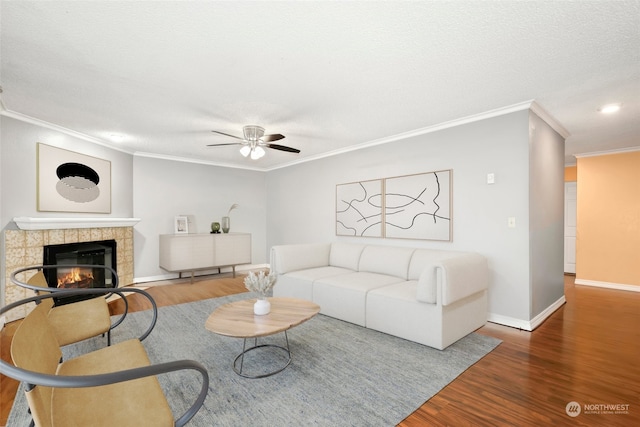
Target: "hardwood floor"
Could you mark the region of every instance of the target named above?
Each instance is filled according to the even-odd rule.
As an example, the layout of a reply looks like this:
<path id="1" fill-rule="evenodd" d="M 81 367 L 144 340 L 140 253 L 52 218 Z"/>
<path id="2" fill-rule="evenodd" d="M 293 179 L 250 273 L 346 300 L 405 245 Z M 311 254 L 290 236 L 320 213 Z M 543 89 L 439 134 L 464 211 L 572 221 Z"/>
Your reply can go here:
<path id="1" fill-rule="evenodd" d="M 640 293 L 576 286 L 572 276 L 565 276 L 565 292 L 567 303 L 553 314 L 536 331 L 528 332 L 490 323 L 478 330 L 479 333 L 499 338 L 504 342 L 399 424 L 403 427 L 424 426 L 616 426 L 640 425 Z M 148 289 L 159 306 L 169 305 L 222 296 L 245 291 L 241 276 L 235 279 L 227 278 L 157 286 Z M 0 426 L 5 424 L 15 394 L 16 382 L 4 377 L 0 379 Z M 10 340 L 16 324 L 6 326 L 0 337 L 1 357 L 8 361 Z M 575 418 L 567 416 L 566 405 L 574 401 L 581 405 L 581 413 Z M 141 310 L 149 308 L 142 300 L 131 297 L 130 310 Z M 121 303 L 111 303 L 112 312 L 119 312 Z M 617 409 L 628 413 L 617 413 L 604 405 L 617 405 Z"/>

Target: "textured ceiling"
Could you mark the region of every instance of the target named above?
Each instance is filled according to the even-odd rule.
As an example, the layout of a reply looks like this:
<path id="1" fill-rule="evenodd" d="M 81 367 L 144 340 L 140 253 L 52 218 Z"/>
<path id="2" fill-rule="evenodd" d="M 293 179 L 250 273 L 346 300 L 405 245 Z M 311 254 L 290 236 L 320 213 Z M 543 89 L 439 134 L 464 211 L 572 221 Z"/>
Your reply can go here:
<path id="1" fill-rule="evenodd" d="M 555 118 L 568 132 L 566 151 L 568 163 L 572 154 L 640 146 L 640 1 L 557 2 L 553 1 L 333 2 L 104 1 L 68 2 L 1 1 L 0 6 L 1 32 L 0 82 L 5 115 L 45 122 L 89 136 L 97 141 L 133 153 L 148 153 L 220 164 L 269 169 L 434 126 L 438 124 L 533 100 Z M 262 125 L 268 132 L 287 135 L 280 143 L 303 150 L 299 155 L 271 150 L 257 162 L 241 157 L 236 146 L 207 148 L 206 144 L 235 142 L 229 138 L 211 133 L 211 129 L 240 136 L 244 124 Z M 596 109 L 609 102 L 624 103 L 618 115 L 604 116 Z M 125 136 L 121 142 L 111 142 L 112 133 Z"/>

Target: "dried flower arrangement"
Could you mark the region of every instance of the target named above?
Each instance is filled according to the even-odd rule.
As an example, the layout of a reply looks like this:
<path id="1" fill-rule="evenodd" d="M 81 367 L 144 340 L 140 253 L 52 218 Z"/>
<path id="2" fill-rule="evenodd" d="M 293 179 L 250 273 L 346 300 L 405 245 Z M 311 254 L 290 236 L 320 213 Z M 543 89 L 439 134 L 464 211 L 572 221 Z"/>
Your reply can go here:
<path id="1" fill-rule="evenodd" d="M 266 275 L 264 271 L 260 271 L 257 275 L 253 272 L 249 272 L 248 276 L 244 280 L 245 287 L 250 291 L 257 293 L 261 298 L 265 297 L 275 284 L 276 280 L 276 275 L 273 271 Z"/>

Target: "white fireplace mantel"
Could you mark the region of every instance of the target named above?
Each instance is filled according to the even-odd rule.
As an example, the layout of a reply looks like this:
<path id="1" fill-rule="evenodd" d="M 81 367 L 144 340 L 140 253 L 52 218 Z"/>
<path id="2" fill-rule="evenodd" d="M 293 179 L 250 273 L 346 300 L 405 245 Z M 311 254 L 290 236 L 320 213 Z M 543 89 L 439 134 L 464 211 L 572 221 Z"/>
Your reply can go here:
<path id="1" fill-rule="evenodd" d="M 98 217 L 90 218 L 67 218 L 27 217 L 14 217 L 13 220 L 20 230 L 39 230 L 62 229 L 93 228 L 120 227 L 132 227 L 142 219 L 138 218 L 118 218 L 110 217 L 102 218 Z"/>

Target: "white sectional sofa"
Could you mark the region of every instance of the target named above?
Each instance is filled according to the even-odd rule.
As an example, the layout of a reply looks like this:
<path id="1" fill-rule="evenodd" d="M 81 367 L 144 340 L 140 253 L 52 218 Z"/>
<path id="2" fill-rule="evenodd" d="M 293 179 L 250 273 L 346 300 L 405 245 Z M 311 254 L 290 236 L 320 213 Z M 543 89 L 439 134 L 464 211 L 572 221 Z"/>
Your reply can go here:
<path id="1" fill-rule="evenodd" d="M 485 324 L 487 317 L 487 292 L 489 276 L 486 258 L 476 253 L 370 245 L 336 242 L 323 244 L 302 244 L 273 246 L 271 250 L 271 270 L 277 272 L 277 280 L 273 290 L 274 295 L 301 298 L 320 304 L 322 314 L 433 347 L 441 350 Z"/>

